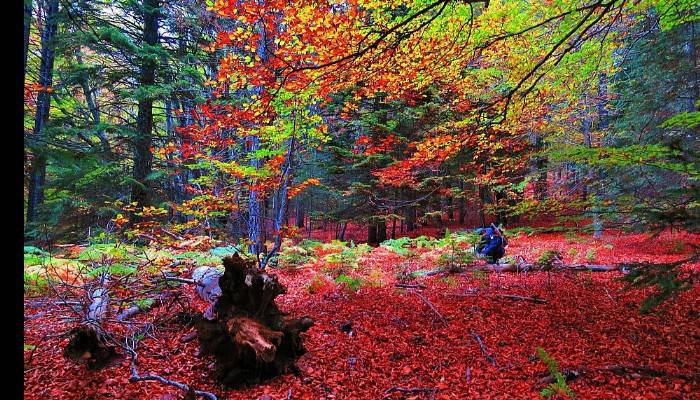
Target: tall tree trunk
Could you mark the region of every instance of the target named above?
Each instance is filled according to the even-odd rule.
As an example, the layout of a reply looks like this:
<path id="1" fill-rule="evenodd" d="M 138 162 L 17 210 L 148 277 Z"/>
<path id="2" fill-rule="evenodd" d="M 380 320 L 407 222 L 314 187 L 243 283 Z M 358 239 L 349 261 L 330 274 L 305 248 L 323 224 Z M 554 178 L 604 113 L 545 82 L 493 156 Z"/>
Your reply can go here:
<path id="1" fill-rule="evenodd" d="M 370 222 L 368 224 L 368 238 L 367 240 L 368 244 L 376 244 L 378 243 L 377 238 L 377 227 L 376 223 Z"/>
<path id="2" fill-rule="evenodd" d="M 545 200 L 547 191 L 547 178 L 546 167 L 547 159 L 539 155 L 533 155 L 530 162 L 530 166 L 531 174 L 534 178 L 534 198 L 541 201 Z M 532 147 L 535 152 L 539 152 L 542 148 L 543 144 L 542 137 L 535 132 L 529 132 L 529 140 Z"/>
<path id="3" fill-rule="evenodd" d="M 297 228 L 303 228 L 304 226 L 304 205 L 302 199 L 297 199 L 296 203 L 295 224 Z"/>
<path id="4" fill-rule="evenodd" d="M 595 172 L 593 167 L 588 167 L 586 191 L 591 200 L 594 202 L 596 201 L 595 178 Z M 585 115 L 582 122 L 582 134 L 583 132 L 584 145 L 588 147 L 593 147 L 591 128 L 591 121 L 589 116 Z M 599 210 L 597 207 L 593 206 L 591 209 L 592 218 L 593 236 L 599 239 L 602 235 L 602 224 L 600 219 Z"/>
<path id="5" fill-rule="evenodd" d="M 249 211 L 248 220 L 248 238 L 250 242 L 249 248 L 250 254 L 259 255 L 262 249 L 261 230 L 262 216 L 260 215 L 261 203 L 256 190 L 251 190 L 249 194 L 248 211 Z M 259 138 L 256 136 L 250 136 L 250 148 L 249 152 L 252 153 L 258 150 L 259 142 Z M 260 167 L 258 158 L 253 157 L 251 160 L 251 164 L 256 170 Z"/>
<path id="6" fill-rule="evenodd" d="M 464 195 L 464 191 L 465 187 L 464 185 L 464 181 L 461 177 L 459 180 L 460 197 L 458 199 L 458 221 L 459 225 L 463 225 L 465 221 L 466 215 L 466 201 Z"/>
<path id="7" fill-rule="evenodd" d="M 387 240 L 387 231 L 386 220 L 382 219 L 377 224 L 377 243 L 381 243 Z"/>
<path id="8" fill-rule="evenodd" d="M 95 126 L 99 126 L 101 122 L 101 117 L 94 90 L 90 88 L 88 77 L 86 72 L 81 72 L 79 79 L 79 83 L 83 91 L 87 106 L 93 121 L 92 121 Z M 103 129 L 97 129 L 96 132 L 101 144 L 102 150 L 107 157 L 111 151 L 109 140 Z M 77 49 L 76 54 L 76 61 L 82 65 L 83 61 L 81 52 Z"/>
<path id="9" fill-rule="evenodd" d="M 274 219 L 274 227 L 275 235 L 273 248 L 268 252 L 260 266 L 261 269 L 264 269 L 268 262 L 280 249 L 282 240 L 282 235 L 281 231 L 283 224 L 286 224 L 287 194 L 294 163 L 294 159 L 295 137 L 293 132 L 291 139 L 289 139 L 287 157 L 285 168 L 282 178 L 281 186 L 279 190 L 279 195 L 276 203 Z M 294 126 L 293 131 L 296 132 L 296 115 L 294 121 Z"/>
<path id="10" fill-rule="evenodd" d="M 24 69 L 23 67 L 24 79 L 25 84 L 26 82 L 26 73 L 28 54 L 30 31 L 33 5 L 32 0 L 24 0 L 24 20 L 23 43 L 23 61 Z"/>
<path id="11" fill-rule="evenodd" d="M 339 236 L 339 240 L 344 242 L 346 230 L 348 222 L 347 221 L 343 221 L 341 226 L 341 230 Z"/>
<path id="12" fill-rule="evenodd" d="M 41 60 L 39 74 L 39 84 L 42 88 L 37 97 L 35 123 L 32 135 L 34 143 L 32 150 L 33 154 L 32 169 L 30 176 L 26 222 L 28 224 L 36 220 L 38 208 L 43 203 L 46 172 L 47 156 L 43 150 L 44 146 L 43 140 L 45 136 L 49 118 L 51 95 L 46 89 L 52 87 L 53 70 L 55 55 L 55 38 L 57 31 L 58 0 L 47 0 L 44 16 L 44 26 L 41 37 Z"/>
<path id="13" fill-rule="evenodd" d="M 479 215 L 480 223 L 481 226 L 484 227 L 486 226 L 485 210 L 486 200 L 486 191 L 484 187 L 480 184 L 478 187 L 478 193 L 480 201 Z"/>
<path id="14" fill-rule="evenodd" d="M 151 151 L 153 123 L 153 109 L 154 97 L 147 96 L 138 100 L 137 130 L 134 145 L 134 155 L 133 178 L 134 182 L 131 189 L 131 201 L 138 202 L 139 207 L 151 204 L 150 191 L 146 179 L 151 172 L 152 166 L 152 155 Z M 157 46 L 159 42 L 158 33 L 158 22 L 160 14 L 159 7 L 159 0 L 143 0 L 143 10 L 144 28 L 143 37 L 145 45 L 150 47 Z M 148 51 L 141 61 L 139 83 L 141 89 L 151 89 L 155 82 L 157 58 Z"/>
<path id="15" fill-rule="evenodd" d="M 410 232 L 411 231 L 415 230 L 416 212 L 415 206 L 408 206 L 410 207 L 406 207 L 406 230 Z"/>

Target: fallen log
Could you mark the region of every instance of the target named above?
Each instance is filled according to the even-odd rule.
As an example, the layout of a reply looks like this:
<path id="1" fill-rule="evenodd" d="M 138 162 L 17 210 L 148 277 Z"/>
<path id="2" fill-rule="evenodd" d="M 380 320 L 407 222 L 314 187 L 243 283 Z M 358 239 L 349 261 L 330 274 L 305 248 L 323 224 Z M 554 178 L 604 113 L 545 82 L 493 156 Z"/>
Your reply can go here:
<path id="1" fill-rule="evenodd" d="M 162 302 L 164 300 L 168 297 L 168 293 L 157 296 L 153 298 L 142 299 L 119 313 L 116 318 L 119 321 L 123 321 L 141 312 L 145 312 L 151 309 L 156 303 L 158 301 Z"/>
<path id="2" fill-rule="evenodd" d="M 536 264 L 528 263 L 523 263 L 511 264 L 494 264 L 476 265 L 468 267 L 467 270 L 477 270 L 491 272 L 496 272 L 500 273 L 505 272 L 517 272 L 540 271 L 564 271 L 568 270 L 573 271 L 580 271 L 587 270 L 593 272 L 608 272 L 621 270 L 621 266 L 613 265 L 578 264 L 563 264 L 550 267 L 543 267 Z"/>
<path id="3" fill-rule="evenodd" d="M 214 300 L 210 315 L 204 315 L 195 322 L 199 342 L 201 355 L 213 355 L 215 359 L 215 379 L 229 387 L 239 387 L 291 372 L 299 372 L 294 362 L 306 352 L 300 334 L 313 326 L 309 317 L 290 318 L 280 311 L 274 300 L 278 295 L 286 293 L 286 288 L 279 283 L 276 276 L 267 274 L 257 268 L 253 262 L 243 260 L 238 254 L 223 259 L 225 271 L 217 280 L 218 294 L 210 298 Z M 203 289 L 200 295 L 208 293 Z M 192 276 L 196 280 L 200 277 Z"/>

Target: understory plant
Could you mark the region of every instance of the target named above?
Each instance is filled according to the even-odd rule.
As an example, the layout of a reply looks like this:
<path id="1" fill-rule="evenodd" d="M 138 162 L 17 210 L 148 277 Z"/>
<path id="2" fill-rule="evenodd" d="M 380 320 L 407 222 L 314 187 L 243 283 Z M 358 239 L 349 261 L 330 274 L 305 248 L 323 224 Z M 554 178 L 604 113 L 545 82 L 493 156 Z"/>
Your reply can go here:
<path id="1" fill-rule="evenodd" d="M 575 397 L 574 392 L 568 387 L 565 376 L 559 371 L 558 363 L 542 348 L 538 346 L 537 350 L 537 354 L 540 359 L 547 367 L 549 372 L 554 379 L 554 381 L 541 390 L 540 395 L 548 399 L 553 398 L 557 398 L 561 396 L 568 397 Z"/>

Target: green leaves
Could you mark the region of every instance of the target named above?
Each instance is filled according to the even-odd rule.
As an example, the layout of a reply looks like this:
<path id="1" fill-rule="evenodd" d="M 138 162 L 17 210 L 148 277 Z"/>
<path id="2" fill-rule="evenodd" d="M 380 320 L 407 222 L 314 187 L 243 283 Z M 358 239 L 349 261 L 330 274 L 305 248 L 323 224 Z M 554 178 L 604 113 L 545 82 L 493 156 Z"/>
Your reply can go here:
<path id="1" fill-rule="evenodd" d="M 623 290 L 628 291 L 634 289 L 650 287 L 655 287 L 656 290 L 643 299 L 640 305 L 640 313 L 645 314 L 649 313 L 655 309 L 665 301 L 670 299 L 678 295 L 682 292 L 688 290 L 692 287 L 692 276 L 687 276 L 681 277 L 680 272 L 680 267 L 686 263 L 692 261 L 692 256 L 691 259 L 668 263 L 661 263 L 657 264 L 644 262 L 624 265 L 630 272 L 620 279 L 628 283 L 627 287 Z M 697 258 L 697 253 L 694 258 Z"/>
<path id="2" fill-rule="evenodd" d="M 539 347 L 536 350 L 539 358 L 547 367 L 550 374 L 554 379 L 555 381 L 546 386 L 540 393 L 541 397 L 549 398 L 561 396 L 572 397 L 576 396 L 566 383 L 566 378 L 558 369 L 558 364 L 543 348 Z"/>
<path id="3" fill-rule="evenodd" d="M 554 161 L 568 161 L 591 166 L 598 166 L 610 168 L 617 167 L 649 166 L 676 172 L 697 175 L 698 171 L 689 164 L 675 161 L 680 152 L 662 144 L 637 144 L 620 147 L 589 147 L 581 145 L 567 147 L 549 152 L 550 159 Z"/>
<path id="4" fill-rule="evenodd" d="M 677 114 L 663 122 L 660 126 L 662 128 L 677 128 L 694 129 L 700 126 L 700 112 L 696 111 L 691 112 L 684 112 Z M 695 105 L 700 107 L 700 101 Z"/>

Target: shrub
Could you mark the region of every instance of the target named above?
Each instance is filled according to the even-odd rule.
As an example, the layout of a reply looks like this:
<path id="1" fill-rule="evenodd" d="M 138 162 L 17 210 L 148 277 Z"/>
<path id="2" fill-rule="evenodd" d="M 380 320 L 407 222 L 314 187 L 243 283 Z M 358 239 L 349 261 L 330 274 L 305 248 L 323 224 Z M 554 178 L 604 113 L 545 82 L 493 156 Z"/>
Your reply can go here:
<path id="1" fill-rule="evenodd" d="M 590 263 L 595 261 L 596 254 L 596 250 L 592 248 L 591 248 L 586 251 L 586 260 Z"/>
<path id="2" fill-rule="evenodd" d="M 390 239 L 382 242 L 381 246 L 386 248 L 395 253 L 401 256 L 410 256 L 413 252 L 409 249 L 405 246 L 410 246 L 412 241 L 409 237 L 403 237 L 398 239 Z"/>
<path id="3" fill-rule="evenodd" d="M 560 252 L 556 250 L 547 250 L 542 253 L 542 255 L 537 259 L 536 263 L 539 267 L 547 269 L 552 268 L 557 261 L 561 261 L 563 258 Z"/>
<path id="4" fill-rule="evenodd" d="M 37 271 L 24 271 L 24 290 L 31 292 L 43 293 L 47 287 L 48 283 L 45 275 L 40 273 Z"/>
<path id="5" fill-rule="evenodd" d="M 382 286 L 383 282 L 383 276 L 382 271 L 376 268 L 372 268 L 368 273 L 365 282 L 366 285 L 371 286 L 377 287 L 378 286 Z"/>
<path id="6" fill-rule="evenodd" d="M 108 266 L 104 266 L 93 269 L 86 274 L 92 278 L 96 277 L 100 275 L 106 271 L 112 275 L 123 276 L 135 274 L 138 270 L 132 266 L 128 266 L 120 263 L 116 263 Z"/>
<path id="7" fill-rule="evenodd" d="M 454 287 L 458 285 L 458 282 L 454 277 L 450 276 L 446 276 L 448 277 L 443 277 L 441 280 L 449 287 Z"/>
<path id="8" fill-rule="evenodd" d="M 342 274 L 335 279 L 335 284 L 345 284 L 346 287 L 353 292 L 357 292 L 362 285 L 362 281 L 360 278 L 352 277 Z"/>
<path id="9" fill-rule="evenodd" d="M 278 262 L 278 266 L 281 268 L 296 268 L 301 266 L 314 259 L 309 255 L 309 251 L 304 248 L 300 246 L 290 246 L 283 249 L 279 254 L 277 258 Z"/>
<path id="10" fill-rule="evenodd" d="M 323 275 L 317 274 L 310 280 L 306 287 L 308 293 L 311 294 L 321 293 L 328 290 L 332 283 Z"/>
<path id="11" fill-rule="evenodd" d="M 479 282 L 480 286 L 483 288 L 487 288 L 489 285 L 489 277 L 487 272 L 481 270 L 475 269 L 473 270 L 472 271 L 472 277 Z"/>
<path id="12" fill-rule="evenodd" d="M 47 256 L 50 254 L 49 253 L 43 250 L 33 246 L 24 246 L 24 254 L 27 255 L 29 254 L 34 255 L 43 256 Z"/>
<path id="13" fill-rule="evenodd" d="M 82 261 L 101 261 L 107 258 L 117 261 L 123 260 L 129 257 L 129 253 L 124 246 L 119 246 L 113 243 L 108 243 L 106 244 L 94 244 L 88 247 L 79 254 L 78 259 Z"/>

